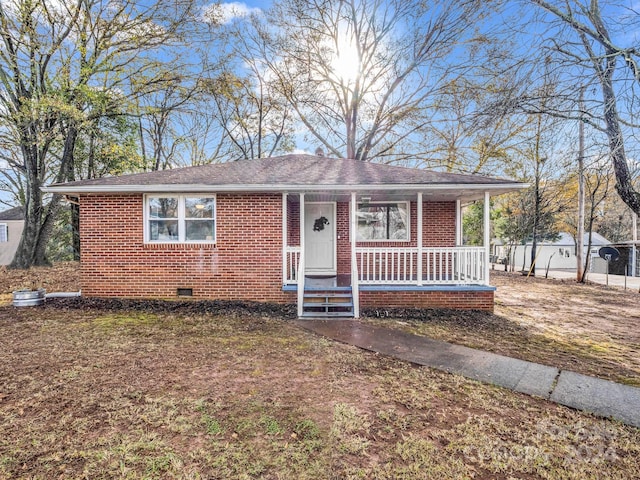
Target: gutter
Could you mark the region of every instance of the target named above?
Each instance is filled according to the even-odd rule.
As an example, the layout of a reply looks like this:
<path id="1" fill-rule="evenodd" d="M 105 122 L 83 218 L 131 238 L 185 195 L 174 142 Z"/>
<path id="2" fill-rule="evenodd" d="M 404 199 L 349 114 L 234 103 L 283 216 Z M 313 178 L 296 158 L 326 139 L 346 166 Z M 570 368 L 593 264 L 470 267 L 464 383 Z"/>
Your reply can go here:
<path id="1" fill-rule="evenodd" d="M 530 184 L 515 182 L 514 183 L 484 184 L 401 184 L 315 185 L 285 184 L 281 185 L 265 184 L 248 185 L 244 184 L 225 185 L 185 184 L 118 185 L 90 185 L 86 186 L 60 185 L 53 185 L 41 187 L 42 192 L 74 195 L 96 193 L 165 193 L 188 192 L 192 193 L 205 192 L 296 192 L 318 192 L 391 191 L 438 192 L 456 190 L 498 191 L 506 192 L 528 188 Z"/>

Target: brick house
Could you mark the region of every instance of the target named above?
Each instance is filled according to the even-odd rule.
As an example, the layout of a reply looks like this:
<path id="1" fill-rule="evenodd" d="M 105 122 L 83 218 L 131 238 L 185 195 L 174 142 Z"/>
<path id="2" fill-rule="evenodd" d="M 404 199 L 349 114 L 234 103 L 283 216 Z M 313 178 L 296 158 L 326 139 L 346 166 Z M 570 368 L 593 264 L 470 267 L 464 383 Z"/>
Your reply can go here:
<path id="1" fill-rule="evenodd" d="M 45 191 L 65 195 L 80 204 L 81 274 L 83 296 L 101 297 L 173 298 L 183 296 L 212 299 L 250 300 L 298 305 L 299 316 L 359 316 L 360 307 L 438 307 L 493 310 L 494 288 L 489 285 L 489 228 L 485 228 L 485 246 L 479 247 L 462 246 L 461 205 L 475 200 L 485 201 L 485 225 L 488 225 L 488 197 L 525 187 L 517 182 L 473 175 L 450 174 L 343 159 L 306 155 L 288 155 L 280 157 L 199 166 L 50 185 Z"/>

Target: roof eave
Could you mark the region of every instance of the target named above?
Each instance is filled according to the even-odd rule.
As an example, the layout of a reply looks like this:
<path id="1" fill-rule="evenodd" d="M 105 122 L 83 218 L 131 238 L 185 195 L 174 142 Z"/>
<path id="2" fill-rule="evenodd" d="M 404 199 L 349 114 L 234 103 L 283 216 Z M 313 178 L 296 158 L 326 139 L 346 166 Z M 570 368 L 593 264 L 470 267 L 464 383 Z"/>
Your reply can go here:
<path id="1" fill-rule="evenodd" d="M 500 191 L 506 192 L 528 188 L 528 183 L 512 183 L 484 184 L 379 184 L 353 185 L 299 185 L 291 184 L 275 185 L 271 184 L 249 185 L 244 184 L 240 185 L 173 184 L 163 185 L 159 184 L 147 185 L 93 185 L 89 186 L 53 185 L 42 187 L 42 192 L 66 195 L 96 194 L 171 193 L 188 192 L 192 193 L 211 192 L 231 193 L 250 192 L 264 193 L 269 192 L 316 192 L 387 191 L 394 191 L 403 190 L 416 192 L 457 190 Z"/>

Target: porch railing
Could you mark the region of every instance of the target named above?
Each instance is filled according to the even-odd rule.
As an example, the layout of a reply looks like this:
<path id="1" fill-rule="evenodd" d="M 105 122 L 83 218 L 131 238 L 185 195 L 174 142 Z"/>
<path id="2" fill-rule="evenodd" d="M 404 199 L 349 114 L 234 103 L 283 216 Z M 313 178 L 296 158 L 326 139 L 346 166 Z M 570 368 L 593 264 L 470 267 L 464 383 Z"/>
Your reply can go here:
<path id="1" fill-rule="evenodd" d="M 352 272 L 356 272 L 359 285 L 393 284 L 404 285 L 465 284 L 487 284 L 489 280 L 485 277 L 487 257 L 485 247 L 435 247 L 422 249 L 422 273 L 418 274 L 418 249 L 414 247 L 409 248 L 381 247 L 357 247 L 355 260 L 352 264 Z M 301 254 L 299 246 L 287 246 L 284 284 L 299 284 Z"/>
<path id="2" fill-rule="evenodd" d="M 485 247 L 446 247 L 422 248 L 422 272 L 418 272 L 418 248 L 370 247 L 358 247 L 356 251 L 357 262 L 360 284 L 413 284 L 417 285 L 442 284 L 486 284 L 485 272 L 486 252 Z"/>
<path id="3" fill-rule="evenodd" d="M 298 270 L 300 258 L 300 246 L 287 246 L 285 252 L 286 250 L 286 256 L 285 260 L 286 264 L 285 273 L 284 284 L 296 284 L 298 279 Z"/>

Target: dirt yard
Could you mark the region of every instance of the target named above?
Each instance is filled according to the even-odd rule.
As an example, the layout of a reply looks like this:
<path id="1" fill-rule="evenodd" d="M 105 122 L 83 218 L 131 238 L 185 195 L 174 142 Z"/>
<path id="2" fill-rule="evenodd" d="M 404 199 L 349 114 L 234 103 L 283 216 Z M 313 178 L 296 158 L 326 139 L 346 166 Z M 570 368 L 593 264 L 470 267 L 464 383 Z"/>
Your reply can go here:
<path id="1" fill-rule="evenodd" d="M 69 300 L 48 302 L 44 307 L 17 309 L 9 305 L 12 289 L 46 285 L 48 290 L 77 290 L 77 267 L 72 264 L 27 273 L 0 271 L 0 386 L 0 479 L 146 478 L 215 479 L 623 479 L 640 478 L 640 430 L 524 395 L 404 363 L 319 338 L 292 325 L 285 309 L 214 303 L 110 302 Z M 639 381 L 636 296 L 594 287 L 494 275 L 499 288 L 496 314 L 437 312 L 422 313 L 396 312 L 401 318 L 366 319 L 530 358 L 557 361 L 635 383 Z M 614 309 L 610 299 L 618 299 L 625 309 Z"/>

